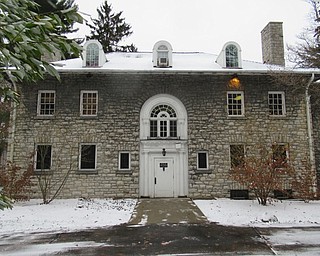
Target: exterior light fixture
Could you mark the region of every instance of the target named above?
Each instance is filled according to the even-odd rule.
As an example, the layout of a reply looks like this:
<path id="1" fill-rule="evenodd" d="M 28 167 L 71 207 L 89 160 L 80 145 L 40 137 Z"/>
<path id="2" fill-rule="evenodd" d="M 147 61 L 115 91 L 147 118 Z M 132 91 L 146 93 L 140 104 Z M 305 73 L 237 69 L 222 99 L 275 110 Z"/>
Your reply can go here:
<path id="1" fill-rule="evenodd" d="M 228 84 L 229 87 L 235 89 L 239 89 L 241 87 L 241 83 L 239 78 L 238 78 L 237 74 L 234 74 L 229 81 Z"/>
<path id="2" fill-rule="evenodd" d="M 166 156 L 166 151 L 164 147 L 162 150 L 162 155 L 165 156 Z"/>

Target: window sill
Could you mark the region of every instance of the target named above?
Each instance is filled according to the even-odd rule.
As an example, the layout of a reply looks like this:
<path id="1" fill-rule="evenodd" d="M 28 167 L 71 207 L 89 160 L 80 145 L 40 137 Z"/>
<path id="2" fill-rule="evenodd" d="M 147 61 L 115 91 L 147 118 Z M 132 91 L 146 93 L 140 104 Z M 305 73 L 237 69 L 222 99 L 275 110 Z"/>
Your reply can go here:
<path id="1" fill-rule="evenodd" d="M 234 119 L 235 120 L 236 119 L 243 120 L 247 119 L 246 116 L 243 115 L 239 116 L 241 115 L 237 116 L 229 116 L 228 114 L 227 119 Z"/>
<path id="2" fill-rule="evenodd" d="M 132 175 L 132 170 L 117 170 L 117 174 L 125 175 L 126 174 Z"/>
<path id="3" fill-rule="evenodd" d="M 53 115 L 42 115 L 44 116 L 40 115 L 38 115 L 34 118 L 40 120 L 48 120 L 53 119 L 56 117 Z"/>
<path id="4" fill-rule="evenodd" d="M 87 175 L 94 175 L 98 174 L 98 170 L 94 169 L 92 170 L 79 170 L 78 169 L 77 174 L 82 175 L 82 174 Z"/>
<path id="5" fill-rule="evenodd" d="M 48 169 L 44 170 L 43 170 L 38 169 L 34 171 L 34 175 L 38 176 L 51 175 L 53 174 L 53 171 Z"/>
<path id="6" fill-rule="evenodd" d="M 195 169 L 195 174 L 211 174 L 213 171 L 209 169 L 207 170 L 201 170 L 197 169 L 196 171 Z"/>
<path id="7" fill-rule="evenodd" d="M 98 119 L 98 115 L 86 116 L 84 116 L 80 115 L 80 119 L 85 119 L 83 120 L 88 119 Z"/>
<path id="8" fill-rule="evenodd" d="M 181 140 L 180 137 L 181 136 L 177 137 L 149 137 L 148 135 L 147 140 Z"/>
<path id="9" fill-rule="evenodd" d="M 272 119 L 289 119 L 287 115 L 269 115 L 269 118 Z"/>

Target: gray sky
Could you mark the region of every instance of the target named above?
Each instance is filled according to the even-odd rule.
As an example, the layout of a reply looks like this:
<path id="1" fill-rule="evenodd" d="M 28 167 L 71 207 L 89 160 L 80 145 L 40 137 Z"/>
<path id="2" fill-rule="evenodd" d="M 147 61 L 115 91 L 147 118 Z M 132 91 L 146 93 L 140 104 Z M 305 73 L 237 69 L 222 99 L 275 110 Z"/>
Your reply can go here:
<path id="1" fill-rule="evenodd" d="M 133 43 L 137 47 L 139 51 L 152 51 L 153 45 L 159 40 L 166 40 L 170 42 L 174 51 L 197 51 L 218 54 L 226 41 L 235 41 L 240 44 L 242 51 L 242 58 L 248 60 L 252 60 L 261 62 L 261 49 L 260 32 L 269 21 L 283 21 L 284 37 L 285 44 L 294 44 L 297 40 L 297 36 L 304 28 L 310 24 L 309 14 L 311 9 L 308 3 L 304 0 L 108 0 L 114 12 L 118 12 L 123 11 L 122 17 L 132 26 L 133 33 L 124 43 L 129 44 Z M 94 18 L 98 18 L 96 9 L 105 1 L 101 0 L 74 0 L 79 6 L 79 11 L 90 15 Z M 83 25 L 77 35 L 79 36 L 89 35 L 89 29 Z M 82 16 L 89 18 L 86 14 Z"/>

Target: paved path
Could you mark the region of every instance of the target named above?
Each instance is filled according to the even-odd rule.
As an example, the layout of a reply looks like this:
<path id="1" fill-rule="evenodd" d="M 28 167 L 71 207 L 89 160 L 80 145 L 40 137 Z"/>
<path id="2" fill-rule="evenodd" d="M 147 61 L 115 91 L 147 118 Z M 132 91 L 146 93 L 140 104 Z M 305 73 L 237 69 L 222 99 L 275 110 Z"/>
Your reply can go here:
<path id="1" fill-rule="evenodd" d="M 132 225 L 161 224 L 177 224 L 190 223 L 188 224 L 206 223 L 207 219 L 200 210 L 193 202 L 190 198 L 171 198 L 169 199 L 140 199 L 134 211 L 131 219 L 128 223 Z"/>

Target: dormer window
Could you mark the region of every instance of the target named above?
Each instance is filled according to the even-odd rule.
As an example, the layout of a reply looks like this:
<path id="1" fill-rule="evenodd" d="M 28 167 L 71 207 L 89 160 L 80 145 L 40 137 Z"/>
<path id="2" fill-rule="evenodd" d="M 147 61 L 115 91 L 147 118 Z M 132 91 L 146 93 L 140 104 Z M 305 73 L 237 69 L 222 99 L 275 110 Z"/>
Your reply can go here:
<path id="1" fill-rule="evenodd" d="M 226 68 L 242 68 L 241 49 L 239 45 L 235 42 L 229 42 L 225 44 L 216 61 L 221 67 Z"/>
<path id="2" fill-rule="evenodd" d="M 172 46 L 166 41 L 160 41 L 156 43 L 153 49 L 153 66 L 155 67 L 159 67 L 163 68 L 168 67 L 172 67 Z"/>
<path id="3" fill-rule="evenodd" d="M 226 48 L 226 53 L 225 51 L 226 57 L 226 67 L 239 67 L 238 54 L 238 48 L 233 44 L 229 44 Z"/>
<path id="4" fill-rule="evenodd" d="M 99 48 L 97 44 L 93 43 L 92 43 L 88 45 L 86 51 L 86 66 L 89 67 L 95 67 L 99 66 Z"/>
<path id="5" fill-rule="evenodd" d="M 86 42 L 84 46 L 83 57 L 83 67 L 91 67 L 96 68 L 94 67 L 99 67 L 103 66 L 106 61 L 105 54 L 104 54 L 102 46 L 99 41 L 95 40 L 90 40 Z"/>

